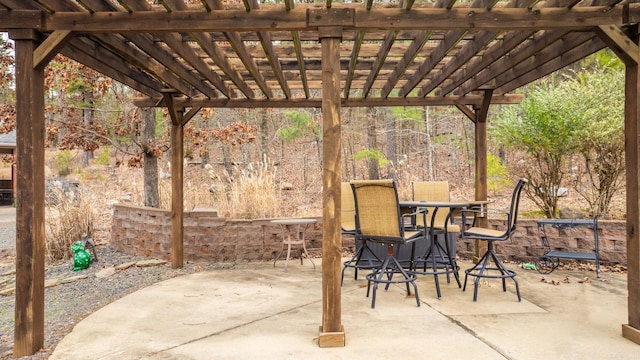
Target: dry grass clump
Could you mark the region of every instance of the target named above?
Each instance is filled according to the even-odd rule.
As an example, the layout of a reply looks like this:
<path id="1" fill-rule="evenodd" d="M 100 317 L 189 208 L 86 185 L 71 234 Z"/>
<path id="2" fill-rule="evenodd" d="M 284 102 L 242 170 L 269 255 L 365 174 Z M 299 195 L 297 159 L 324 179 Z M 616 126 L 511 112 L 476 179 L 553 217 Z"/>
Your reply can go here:
<path id="1" fill-rule="evenodd" d="M 240 175 L 235 180 L 230 182 L 227 196 L 219 196 L 217 197 L 221 204 L 226 200 L 227 211 L 229 212 L 229 216 L 236 218 L 248 219 L 267 218 L 279 216 L 281 209 L 281 196 L 276 176 L 275 168 L 270 168 L 268 164 L 260 163 L 259 167 L 253 168 L 250 164 L 247 169 L 242 171 Z M 217 195 L 221 195 L 219 191 Z"/>
<path id="2" fill-rule="evenodd" d="M 279 216 L 282 211 L 282 196 L 276 173 L 276 168 L 264 163 L 261 163 L 255 167 L 250 164 L 244 169 L 237 169 L 238 175 L 232 177 L 225 173 L 224 176 L 218 176 L 210 169 L 206 175 L 189 174 L 183 186 L 184 204 L 184 210 L 192 210 L 196 208 L 209 208 L 217 210 L 220 216 L 239 219 L 251 219 L 270 218 Z M 171 179 L 163 179 L 159 184 L 160 209 L 171 209 Z M 133 197 L 143 197 L 142 193 Z"/>
<path id="3" fill-rule="evenodd" d="M 73 243 L 87 237 L 92 237 L 94 230 L 94 220 L 95 216 L 93 202 L 88 194 L 80 192 L 73 194 L 66 194 L 58 189 L 53 189 L 55 201 L 47 201 L 46 226 L 46 242 L 47 252 L 46 254 L 48 261 L 53 262 L 63 261 L 69 259 L 73 256 L 71 249 Z"/>

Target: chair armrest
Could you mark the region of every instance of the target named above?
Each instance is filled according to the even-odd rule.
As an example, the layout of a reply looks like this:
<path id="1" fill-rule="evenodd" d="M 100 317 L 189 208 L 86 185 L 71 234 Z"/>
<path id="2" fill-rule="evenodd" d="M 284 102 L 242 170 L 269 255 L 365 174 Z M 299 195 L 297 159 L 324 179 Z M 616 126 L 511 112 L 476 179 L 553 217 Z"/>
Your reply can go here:
<path id="1" fill-rule="evenodd" d="M 491 210 L 483 209 L 485 210 L 475 209 L 462 209 L 461 212 L 474 214 L 475 217 L 477 213 L 478 214 L 484 214 L 503 215 L 508 216 L 510 212 L 503 210 Z"/>
<path id="2" fill-rule="evenodd" d="M 411 227 L 416 227 L 415 219 L 418 215 L 423 217 L 424 224 L 428 224 L 427 223 L 426 215 L 428 214 L 428 210 L 425 208 L 417 208 L 416 211 L 408 213 L 404 213 L 401 215 L 403 219 L 403 224 L 406 224 L 405 219 L 405 218 L 409 218 L 409 223 L 413 226 Z"/>
<path id="3" fill-rule="evenodd" d="M 426 217 L 426 214 L 428 214 L 428 210 L 425 208 L 420 208 L 415 211 L 410 213 L 406 213 L 402 214 L 402 217 L 413 217 L 422 214 L 422 216 Z"/>
<path id="4" fill-rule="evenodd" d="M 480 215 L 484 215 L 481 217 L 485 217 L 488 215 L 499 215 L 504 217 L 508 219 L 509 215 L 510 215 L 508 211 L 503 210 L 471 209 L 463 209 L 459 212 L 464 213 L 463 216 L 466 218 L 472 217 L 471 224 L 472 227 L 476 226 L 477 220 Z"/>

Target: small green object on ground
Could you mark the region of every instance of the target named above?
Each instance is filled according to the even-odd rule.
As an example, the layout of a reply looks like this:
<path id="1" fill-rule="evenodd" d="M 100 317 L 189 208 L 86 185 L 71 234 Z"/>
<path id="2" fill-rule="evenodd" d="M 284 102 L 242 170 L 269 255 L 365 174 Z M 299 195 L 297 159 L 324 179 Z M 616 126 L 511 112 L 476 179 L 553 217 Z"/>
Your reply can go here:
<path id="1" fill-rule="evenodd" d="M 74 264 L 73 269 L 75 271 L 82 270 L 88 268 L 91 262 L 91 256 L 89 252 L 85 250 L 84 246 L 81 241 L 78 241 L 73 244 L 71 248 L 74 254 L 73 256 L 74 260 Z"/>

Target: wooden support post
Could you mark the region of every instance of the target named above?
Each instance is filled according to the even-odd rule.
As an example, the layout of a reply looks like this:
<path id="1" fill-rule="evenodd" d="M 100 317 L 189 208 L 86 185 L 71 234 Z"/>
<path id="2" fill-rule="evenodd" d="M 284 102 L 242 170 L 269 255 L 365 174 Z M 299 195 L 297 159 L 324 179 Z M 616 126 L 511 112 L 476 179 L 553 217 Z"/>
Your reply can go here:
<path id="1" fill-rule="evenodd" d="M 184 121 L 183 117 L 184 111 L 183 107 L 176 108 L 174 102 L 173 95 L 174 91 L 169 90 L 163 93 L 165 103 L 172 121 L 171 134 L 171 176 L 172 192 L 171 215 L 171 241 L 172 245 L 171 258 L 172 268 L 182 268 L 184 264 L 183 237 L 184 233 L 183 221 L 184 217 L 183 167 L 183 144 L 184 136 L 183 125 Z"/>
<path id="2" fill-rule="evenodd" d="M 172 202 L 171 209 L 172 229 L 171 234 L 172 247 L 171 258 L 172 268 L 182 268 L 184 265 L 183 244 L 184 226 L 183 228 L 184 210 L 183 173 L 183 140 L 184 136 L 183 127 L 179 125 L 172 124 L 171 133 L 171 157 L 172 161 L 171 166 Z"/>
<path id="3" fill-rule="evenodd" d="M 322 268 L 323 310 L 322 324 L 319 330 L 319 347 L 345 347 L 345 336 L 344 329 L 341 323 L 341 286 L 342 242 L 340 221 L 341 203 L 341 135 L 340 112 L 341 107 L 340 96 L 340 45 L 342 34 L 342 27 L 319 28 L 319 33 L 322 50 L 322 67 L 323 95 L 322 104 L 323 126 L 323 254 Z"/>
<path id="4" fill-rule="evenodd" d="M 16 57 L 15 66 L 16 76 L 17 164 L 16 225 L 16 277 L 14 343 L 13 356 L 16 358 L 34 354 L 44 346 L 44 310 L 45 250 L 44 161 L 45 156 L 44 95 L 44 65 L 34 68 L 34 54 L 37 44 L 37 33 L 31 30 L 10 31 L 10 37 L 15 41 Z"/>
<path id="5" fill-rule="evenodd" d="M 628 61 L 626 65 L 625 94 L 625 150 L 626 172 L 626 207 L 627 211 L 626 224 L 627 239 L 628 293 L 628 324 L 622 324 L 622 332 L 623 336 L 640 345 L 640 183 L 638 170 L 640 166 L 640 114 L 638 106 L 640 102 L 640 74 L 637 62 Z"/>
<path id="6" fill-rule="evenodd" d="M 493 90 L 487 90 L 484 95 L 482 107 L 475 109 L 475 176 L 474 180 L 475 188 L 475 200 L 487 200 L 488 193 L 487 184 L 487 120 L 488 110 Z M 476 239 L 473 259 L 476 263 L 487 249 L 487 243 Z M 477 226 L 487 227 L 487 220 L 486 216 L 478 218 Z"/>

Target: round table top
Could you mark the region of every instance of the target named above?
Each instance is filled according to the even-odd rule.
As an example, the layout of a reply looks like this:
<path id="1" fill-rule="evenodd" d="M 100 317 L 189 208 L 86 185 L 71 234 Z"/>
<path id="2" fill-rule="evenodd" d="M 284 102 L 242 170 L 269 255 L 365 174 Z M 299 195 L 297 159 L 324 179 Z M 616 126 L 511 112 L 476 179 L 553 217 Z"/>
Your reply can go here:
<path id="1" fill-rule="evenodd" d="M 310 224 L 315 223 L 318 221 L 316 219 L 302 218 L 288 218 L 284 219 L 279 219 L 271 220 L 272 223 L 284 225 L 291 225 L 306 224 Z"/>

